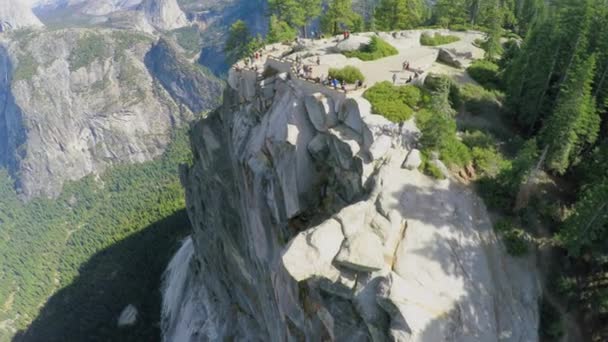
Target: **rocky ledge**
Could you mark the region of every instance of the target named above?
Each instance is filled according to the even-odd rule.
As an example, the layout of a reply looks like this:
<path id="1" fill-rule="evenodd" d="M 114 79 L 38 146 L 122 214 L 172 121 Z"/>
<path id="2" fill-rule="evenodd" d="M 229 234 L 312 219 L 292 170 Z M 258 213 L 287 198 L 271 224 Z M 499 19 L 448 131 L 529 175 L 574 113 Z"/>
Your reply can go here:
<path id="1" fill-rule="evenodd" d="M 186 189 L 188 210 L 195 232 L 178 253 L 166 273 L 162 327 L 165 340 L 220 340 L 226 338 L 254 341 L 370 341 L 537 341 L 539 289 L 532 260 L 510 258 L 493 232 L 485 206 L 471 189 L 451 179 L 435 181 L 416 170 L 421 158 L 416 147 L 420 133 L 412 120 L 399 126 L 371 112 L 371 105 L 357 92 L 344 93 L 298 78 L 290 61 L 296 58 L 269 46 L 263 54 L 278 55 L 258 61 L 258 69 L 237 68 L 231 71 L 223 106 L 192 129 L 195 165 L 183 170 L 183 182 Z M 321 66 L 345 58 L 323 49 L 332 42 L 304 42 L 309 45 L 297 54 L 321 54 Z M 381 59 L 363 72 L 383 71 L 388 62 Z M 411 45 L 412 31 L 391 38 Z M 422 58 L 428 54 L 414 46 L 406 50 Z"/>

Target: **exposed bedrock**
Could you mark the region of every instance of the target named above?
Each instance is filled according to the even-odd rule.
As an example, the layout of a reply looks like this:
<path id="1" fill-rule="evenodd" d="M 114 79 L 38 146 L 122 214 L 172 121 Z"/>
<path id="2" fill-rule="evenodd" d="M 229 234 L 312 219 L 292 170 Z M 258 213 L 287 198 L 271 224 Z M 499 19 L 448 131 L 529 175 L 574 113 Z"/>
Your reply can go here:
<path id="1" fill-rule="evenodd" d="M 252 70 L 231 71 L 223 106 L 192 128 L 191 136 L 195 157 L 194 165 L 183 169 L 182 180 L 187 192 L 187 206 L 194 229 L 191 244 L 186 244 L 176 257 L 190 251 L 189 261 L 173 264 L 165 279 L 165 298 L 176 286 L 183 289 L 163 311 L 164 341 L 197 341 L 231 339 L 253 341 L 537 341 L 539 292 L 532 260 L 510 258 L 494 234 L 484 205 L 471 189 L 450 180 L 436 181 L 419 173 L 420 154 L 415 148 L 420 134 L 413 121 L 398 125 L 371 113 L 370 103 L 355 94 L 351 96 L 296 78 L 278 61 L 268 61 L 278 73 L 265 79 Z M 177 286 L 171 273 L 188 275 Z M 180 322 L 195 322 L 182 329 L 176 328 Z"/>

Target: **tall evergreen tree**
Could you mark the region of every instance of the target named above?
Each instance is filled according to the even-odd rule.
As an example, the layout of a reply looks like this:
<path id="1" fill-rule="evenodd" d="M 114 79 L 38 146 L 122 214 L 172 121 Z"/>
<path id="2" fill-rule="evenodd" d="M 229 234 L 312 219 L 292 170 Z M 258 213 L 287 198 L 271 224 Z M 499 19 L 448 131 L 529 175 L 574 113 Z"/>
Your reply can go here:
<path id="1" fill-rule="evenodd" d="M 491 61 L 494 61 L 499 58 L 503 51 L 501 40 L 502 34 L 502 30 L 500 22 L 500 10 L 496 4 L 491 10 L 490 15 L 490 29 L 486 41 L 484 42 L 485 58 Z"/>
<path id="2" fill-rule="evenodd" d="M 422 24 L 426 13 L 426 6 L 423 0 L 380 0 L 379 4 L 375 11 L 376 24 L 379 29 L 384 31 L 412 29 Z"/>
<path id="3" fill-rule="evenodd" d="M 543 131 L 544 141 L 549 148 L 547 163 L 550 169 L 560 174 L 565 173 L 573 159 L 580 151 L 580 147 L 586 144 L 593 144 L 596 140 L 598 135 L 600 120 L 595 107 L 595 102 L 592 96 L 592 83 L 594 78 L 595 64 L 595 55 L 585 59 L 576 55 L 573 67 L 569 70 L 566 81 L 562 85 L 555 111 L 549 119 Z"/>
<path id="4" fill-rule="evenodd" d="M 324 32 L 331 34 L 337 34 L 343 30 L 352 28 L 358 16 L 352 9 L 352 0 L 331 0 L 325 13 L 321 19 L 321 25 Z"/>
<path id="5" fill-rule="evenodd" d="M 280 20 L 274 15 L 272 15 L 269 20 L 269 30 L 266 39 L 267 43 L 272 44 L 272 43 L 293 41 L 297 37 L 297 33 L 295 29 L 290 26 L 284 21 Z"/>

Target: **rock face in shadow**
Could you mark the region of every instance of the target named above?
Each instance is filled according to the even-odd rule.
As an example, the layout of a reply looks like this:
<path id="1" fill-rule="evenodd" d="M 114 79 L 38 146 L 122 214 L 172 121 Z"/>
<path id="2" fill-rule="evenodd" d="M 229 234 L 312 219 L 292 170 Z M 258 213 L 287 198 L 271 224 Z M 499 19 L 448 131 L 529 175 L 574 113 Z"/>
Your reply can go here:
<path id="1" fill-rule="evenodd" d="M 0 79 L 0 128 L 2 147 L 0 151 L 0 165 L 8 167 L 16 177 L 18 186 L 26 199 L 38 196 L 54 196 L 59 193 L 65 181 L 76 180 L 92 173 L 99 173 L 112 164 L 128 162 L 133 163 L 147 161 L 160 155 L 169 141 L 172 130 L 192 120 L 195 114 L 216 107 L 222 83 L 179 58 L 167 44 L 155 42 L 153 37 L 132 32 L 113 30 L 69 29 L 49 32 L 24 32 L 2 38 L 0 42 L 0 73 L 8 76 Z M 172 57 L 167 68 L 148 68 L 147 65 L 157 65 L 155 58 L 163 58 Z"/>
<path id="2" fill-rule="evenodd" d="M 268 59 L 277 73 L 266 78 L 251 69 L 231 70 L 222 107 L 194 126 L 190 134 L 195 157 L 193 166 L 183 169 L 182 181 L 186 189 L 188 213 L 194 229 L 191 242 L 178 253 L 167 272 L 164 293 L 163 325 L 164 341 L 198 341 L 233 339 L 275 341 L 311 340 L 362 341 L 538 341 L 538 288 L 532 259 L 515 260 L 508 256 L 493 232 L 484 204 L 471 190 L 450 180 L 436 181 L 402 166 L 420 134 L 412 119 L 400 126 L 371 113 L 371 104 L 355 94 L 351 96 L 296 78 L 283 63 Z"/>

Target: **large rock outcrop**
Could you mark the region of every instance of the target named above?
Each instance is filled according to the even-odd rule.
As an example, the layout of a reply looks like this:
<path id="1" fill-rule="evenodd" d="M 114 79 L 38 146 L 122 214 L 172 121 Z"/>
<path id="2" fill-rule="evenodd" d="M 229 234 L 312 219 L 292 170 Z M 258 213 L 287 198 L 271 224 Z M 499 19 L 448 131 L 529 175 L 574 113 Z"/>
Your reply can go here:
<path id="1" fill-rule="evenodd" d="M 177 0 L 143 0 L 139 8 L 145 15 L 150 24 L 160 30 L 171 30 L 183 27 L 189 24 L 185 14 L 178 5 Z"/>
<path id="2" fill-rule="evenodd" d="M 42 27 L 43 25 L 32 11 L 29 5 L 26 1 L 18 0 L 0 0 L 0 32 L 4 32 L 29 27 Z"/>
<path id="3" fill-rule="evenodd" d="M 186 190 L 188 211 L 194 229 L 192 237 L 179 251 L 166 274 L 162 327 L 165 341 L 198 341 L 231 339 L 254 341 L 537 341 L 539 292 L 531 260 L 512 260 L 494 234 L 485 207 L 472 190 L 450 180 L 434 181 L 414 169 L 401 168 L 420 135 L 412 120 L 400 126 L 372 113 L 370 103 L 359 97 L 348 98 L 342 93 L 296 78 L 284 62 L 269 60 L 276 74 L 265 79 L 253 70 L 231 70 L 223 105 L 190 131 L 195 158 L 194 166 L 183 169 L 182 180 Z"/>
<path id="4" fill-rule="evenodd" d="M 58 195 L 65 181 L 76 180 L 92 173 L 100 173 L 109 165 L 127 162 L 144 162 L 160 155 L 169 141 L 172 130 L 194 119 L 194 114 L 214 108 L 221 93 L 221 82 L 191 65 L 171 50 L 171 45 L 164 42 L 157 43 L 153 37 L 127 31 L 109 30 L 72 29 L 48 32 L 27 32 L 0 40 L 0 74 L 8 76 L 0 78 L 0 165 L 8 167 L 17 178 L 17 183 L 25 198 Z M 171 56 L 170 69 L 146 66 L 157 64 L 155 59 Z"/>

